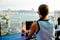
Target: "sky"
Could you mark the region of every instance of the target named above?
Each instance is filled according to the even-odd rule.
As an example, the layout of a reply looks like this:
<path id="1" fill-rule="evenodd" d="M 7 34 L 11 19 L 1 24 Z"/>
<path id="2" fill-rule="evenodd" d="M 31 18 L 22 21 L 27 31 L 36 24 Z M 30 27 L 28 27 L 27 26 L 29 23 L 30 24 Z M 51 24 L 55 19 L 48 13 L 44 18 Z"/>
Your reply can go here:
<path id="1" fill-rule="evenodd" d="M 47 4 L 49 6 L 49 10 L 52 11 L 56 10 L 60 10 L 60 0 L 0 0 L 0 10 L 4 10 L 8 9 L 15 10 L 31 10 L 32 8 L 37 11 L 39 6 L 39 5 L 43 4 Z"/>

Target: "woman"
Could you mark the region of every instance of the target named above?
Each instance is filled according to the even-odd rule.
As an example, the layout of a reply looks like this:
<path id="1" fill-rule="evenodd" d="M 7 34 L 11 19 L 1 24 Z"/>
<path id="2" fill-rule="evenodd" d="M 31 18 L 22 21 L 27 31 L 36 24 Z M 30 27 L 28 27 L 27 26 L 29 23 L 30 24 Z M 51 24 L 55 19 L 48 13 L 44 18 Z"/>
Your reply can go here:
<path id="1" fill-rule="evenodd" d="M 34 33 L 38 33 L 36 34 L 36 38 L 37 40 L 54 40 L 55 38 L 54 38 L 54 34 L 55 32 L 54 32 L 54 23 L 53 23 L 54 22 L 48 19 L 49 9 L 48 6 L 45 4 L 40 5 L 38 9 L 38 13 L 40 18 L 37 22 L 33 22 L 31 29 L 30 30 L 29 34 L 28 34 L 28 38 L 31 38 Z M 29 39 L 28 40 L 29 40 Z"/>

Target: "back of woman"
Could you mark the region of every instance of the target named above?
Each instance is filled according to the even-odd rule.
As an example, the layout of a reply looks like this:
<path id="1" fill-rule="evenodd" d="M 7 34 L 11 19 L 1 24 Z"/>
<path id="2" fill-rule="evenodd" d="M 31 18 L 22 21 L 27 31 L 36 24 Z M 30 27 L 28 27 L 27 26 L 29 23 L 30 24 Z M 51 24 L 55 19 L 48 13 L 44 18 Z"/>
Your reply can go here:
<path id="1" fill-rule="evenodd" d="M 55 34 L 54 29 L 54 25 L 53 21 L 49 20 L 39 20 L 38 22 L 40 30 L 39 31 L 36 36 L 36 39 L 39 40 L 55 40 L 55 36 L 54 32 Z"/>

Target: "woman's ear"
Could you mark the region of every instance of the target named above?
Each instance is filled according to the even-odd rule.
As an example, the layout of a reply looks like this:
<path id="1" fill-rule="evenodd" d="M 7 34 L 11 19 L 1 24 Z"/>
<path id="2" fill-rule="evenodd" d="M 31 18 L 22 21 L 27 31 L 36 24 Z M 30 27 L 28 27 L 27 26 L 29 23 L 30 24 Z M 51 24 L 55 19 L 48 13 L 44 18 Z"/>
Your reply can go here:
<path id="1" fill-rule="evenodd" d="M 41 17 L 43 16 L 39 14 L 40 19 Z"/>

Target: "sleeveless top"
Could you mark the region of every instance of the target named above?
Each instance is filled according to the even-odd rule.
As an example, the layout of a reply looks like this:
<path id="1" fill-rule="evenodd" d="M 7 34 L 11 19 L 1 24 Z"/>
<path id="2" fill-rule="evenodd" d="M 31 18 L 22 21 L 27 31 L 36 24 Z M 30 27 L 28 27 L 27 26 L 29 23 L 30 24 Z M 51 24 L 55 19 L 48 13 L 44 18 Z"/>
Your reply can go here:
<path id="1" fill-rule="evenodd" d="M 53 21 L 49 20 L 39 20 L 38 23 L 39 25 L 38 26 L 40 29 L 36 35 L 36 39 L 39 40 L 55 40 L 55 30 Z"/>

